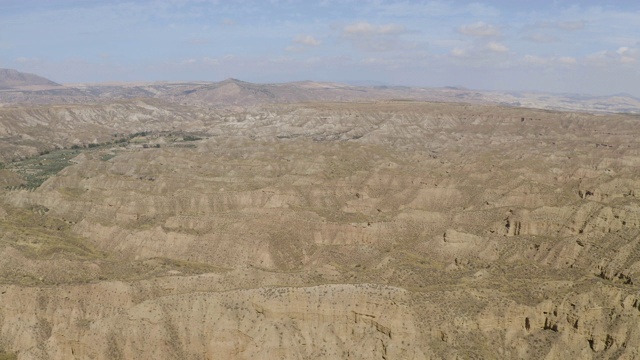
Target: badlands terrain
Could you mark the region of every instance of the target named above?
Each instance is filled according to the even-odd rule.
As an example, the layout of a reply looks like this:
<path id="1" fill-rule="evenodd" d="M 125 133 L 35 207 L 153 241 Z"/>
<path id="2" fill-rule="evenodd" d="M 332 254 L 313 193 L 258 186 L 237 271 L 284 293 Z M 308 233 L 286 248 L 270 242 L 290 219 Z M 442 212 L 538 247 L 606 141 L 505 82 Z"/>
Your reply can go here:
<path id="1" fill-rule="evenodd" d="M 138 85 L 65 86 L 64 91 L 78 91 L 66 98 L 56 95 L 60 85 L 36 84 L 57 90 L 12 89 L 0 93 L 0 205 L 0 359 L 633 359 L 640 357 L 640 115 L 556 111 L 483 103 L 426 102 L 392 96 L 364 99 L 340 91 L 318 90 L 325 97 L 279 100 L 275 87 L 229 81 L 225 83 L 192 85 L 178 96 L 144 93 Z M 209 95 L 190 98 L 201 90 Z"/>

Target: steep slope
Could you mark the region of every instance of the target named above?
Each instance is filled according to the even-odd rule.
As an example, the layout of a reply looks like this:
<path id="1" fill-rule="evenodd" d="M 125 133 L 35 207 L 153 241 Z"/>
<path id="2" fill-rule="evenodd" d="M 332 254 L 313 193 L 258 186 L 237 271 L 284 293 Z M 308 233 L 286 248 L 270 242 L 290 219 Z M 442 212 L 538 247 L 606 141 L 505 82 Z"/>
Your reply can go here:
<path id="1" fill-rule="evenodd" d="M 53 149 L 108 142 L 116 140 L 115 134 L 128 134 L 145 131 L 197 131 L 209 129 L 208 124 L 219 118 L 224 111 L 215 112 L 202 108 L 187 107 L 176 104 L 147 99 L 104 103 L 77 105 L 72 104 L 66 105 L 12 106 L 0 107 L 0 162 L 30 156 Z"/>

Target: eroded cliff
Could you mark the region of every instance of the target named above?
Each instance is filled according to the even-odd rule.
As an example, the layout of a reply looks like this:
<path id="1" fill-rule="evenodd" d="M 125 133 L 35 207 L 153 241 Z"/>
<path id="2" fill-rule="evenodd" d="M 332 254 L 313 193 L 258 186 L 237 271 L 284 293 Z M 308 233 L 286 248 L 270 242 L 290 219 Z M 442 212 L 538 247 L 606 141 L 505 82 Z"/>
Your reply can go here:
<path id="1" fill-rule="evenodd" d="M 640 344 L 638 283 L 640 226 L 638 117 L 629 116 L 599 116 L 470 105 L 384 102 L 271 105 L 242 112 L 211 110 L 160 122 L 157 107 L 147 117 L 137 117 L 131 130 L 150 132 L 129 142 L 80 150 L 66 167 L 33 190 L 11 185 L 2 192 L 0 277 L 4 284 L 0 296 L 0 347 L 24 359 L 217 358 L 635 358 Z M 84 109 L 72 123 L 102 124 L 105 133 L 127 129 L 128 120 L 118 114 L 104 122 L 102 108 L 94 113 Z M 65 122 L 47 114 L 43 127 L 59 132 Z M 176 134 L 176 127 L 200 134 L 185 141 Z"/>

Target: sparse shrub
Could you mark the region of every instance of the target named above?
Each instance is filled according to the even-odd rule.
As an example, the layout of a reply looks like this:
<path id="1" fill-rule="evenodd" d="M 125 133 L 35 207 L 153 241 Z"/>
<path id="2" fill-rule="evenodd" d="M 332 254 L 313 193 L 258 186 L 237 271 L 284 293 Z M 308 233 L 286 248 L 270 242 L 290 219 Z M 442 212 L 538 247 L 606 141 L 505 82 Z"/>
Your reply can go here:
<path id="1" fill-rule="evenodd" d="M 102 155 L 100 159 L 103 161 L 107 161 L 111 159 L 117 155 L 114 154 L 106 154 Z"/>
<path id="2" fill-rule="evenodd" d="M 195 136 L 191 135 L 187 135 L 183 137 L 184 142 L 185 141 L 194 141 L 201 140 L 202 138 Z"/>
<path id="3" fill-rule="evenodd" d="M 130 135 L 129 136 L 130 139 L 137 137 L 144 137 L 150 134 L 150 132 L 146 131 L 140 131 L 142 132 L 137 132 Z"/>

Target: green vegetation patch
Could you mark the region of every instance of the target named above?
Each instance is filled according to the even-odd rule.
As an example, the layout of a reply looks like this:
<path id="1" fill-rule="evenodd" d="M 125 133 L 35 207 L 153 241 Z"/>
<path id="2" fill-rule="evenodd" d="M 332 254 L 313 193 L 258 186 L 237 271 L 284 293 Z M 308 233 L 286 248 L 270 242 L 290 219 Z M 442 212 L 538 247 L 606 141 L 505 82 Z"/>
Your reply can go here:
<path id="1" fill-rule="evenodd" d="M 202 140 L 202 138 L 194 135 L 185 135 L 183 138 L 184 141 L 195 141 Z"/>
<path id="2" fill-rule="evenodd" d="M 115 157 L 117 155 L 114 153 L 108 153 L 101 155 L 100 160 L 105 161 L 107 161 Z"/>
<path id="3" fill-rule="evenodd" d="M 34 189 L 38 187 L 50 177 L 56 174 L 71 164 L 70 160 L 81 152 L 78 148 L 73 150 L 55 150 L 27 159 L 10 164 L 9 169 L 19 174 L 25 179 L 25 184 L 20 186 L 27 189 Z"/>

